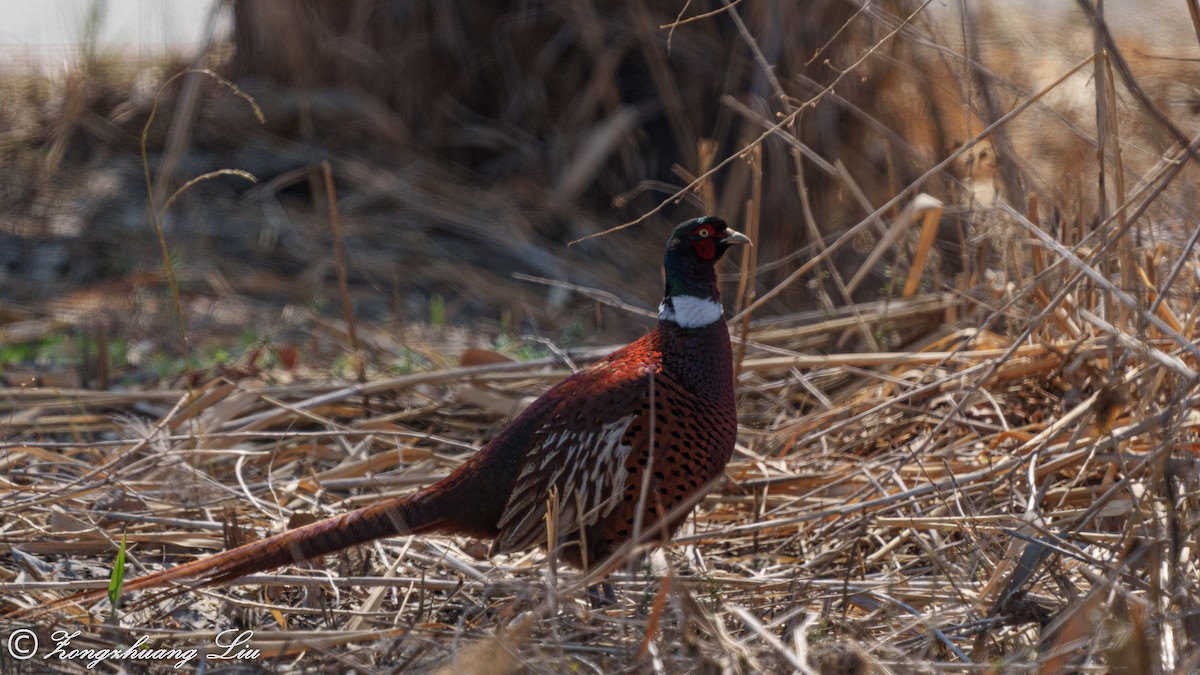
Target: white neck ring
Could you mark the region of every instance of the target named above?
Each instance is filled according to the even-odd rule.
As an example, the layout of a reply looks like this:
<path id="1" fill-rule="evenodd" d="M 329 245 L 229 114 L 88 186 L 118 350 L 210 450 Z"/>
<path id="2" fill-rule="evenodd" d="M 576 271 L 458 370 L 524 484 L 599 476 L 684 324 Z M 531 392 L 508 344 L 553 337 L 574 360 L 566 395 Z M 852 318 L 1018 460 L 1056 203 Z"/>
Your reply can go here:
<path id="1" fill-rule="evenodd" d="M 723 315 L 723 309 L 720 303 L 714 299 L 702 298 L 684 295 L 667 297 L 659 307 L 659 319 L 672 321 L 684 328 L 695 328 L 708 325 L 722 319 Z"/>

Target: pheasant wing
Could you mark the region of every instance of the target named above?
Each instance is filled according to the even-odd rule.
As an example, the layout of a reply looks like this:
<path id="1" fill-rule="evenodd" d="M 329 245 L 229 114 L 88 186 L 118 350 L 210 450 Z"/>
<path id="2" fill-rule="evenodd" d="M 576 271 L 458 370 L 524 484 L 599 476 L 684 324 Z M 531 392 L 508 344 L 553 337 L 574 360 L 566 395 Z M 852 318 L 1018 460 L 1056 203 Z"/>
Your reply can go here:
<path id="1" fill-rule="evenodd" d="M 632 452 L 645 452 L 652 382 L 652 375 L 658 368 L 644 362 L 635 367 L 610 361 L 581 372 L 565 383 L 557 402 L 540 421 L 542 426 L 532 434 L 510 497 L 498 523 L 499 532 L 491 549 L 496 553 L 528 549 L 546 541 L 547 501 L 552 489 L 557 495 L 557 536 L 561 538 L 596 523 L 611 512 L 623 497 L 623 487 L 628 475 L 626 463 Z"/>

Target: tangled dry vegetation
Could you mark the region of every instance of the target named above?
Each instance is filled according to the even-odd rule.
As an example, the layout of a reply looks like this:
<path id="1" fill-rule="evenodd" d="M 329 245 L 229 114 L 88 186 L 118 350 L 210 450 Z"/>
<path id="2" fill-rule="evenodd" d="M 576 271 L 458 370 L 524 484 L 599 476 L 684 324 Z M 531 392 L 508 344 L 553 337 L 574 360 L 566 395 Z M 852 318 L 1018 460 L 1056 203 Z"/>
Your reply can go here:
<path id="1" fill-rule="evenodd" d="M 668 548 L 612 575 L 617 604 L 593 609 L 585 590 L 590 581 L 536 552 L 487 559 L 479 541 L 401 537 L 220 588 L 144 594 L 37 620 L 36 627 L 88 626 L 76 646 L 118 645 L 145 634 L 164 644 L 209 644 L 223 629 L 251 629 L 261 664 L 296 671 L 828 673 L 991 672 L 1194 672 L 1200 669 L 1200 435 L 1200 358 L 1194 246 L 1199 235 L 1187 181 L 1199 157 L 1186 106 L 1170 108 L 1170 87 L 1189 78 L 1141 54 L 1131 62 L 1103 30 L 1080 17 L 1088 45 L 1065 44 L 1041 66 L 1054 76 L 1021 82 L 992 73 L 1008 87 L 988 100 L 1002 112 L 1028 109 L 1030 117 L 964 113 L 952 151 L 930 139 L 933 113 L 898 122 L 890 152 L 912 150 L 903 160 L 924 170 L 881 194 L 887 180 L 861 188 L 854 168 L 826 163 L 798 138 L 803 106 L 776 120 L 733 106 L 763 130 L 729 157 L 748 157 L 738 206 L 751 233 L 772 226 L 766 176 L 786 184 L 816 163 L 848 198 L 819 208 L 822 215 L 860 213 L 817 246 L 749 251 L 727 269 L 741 416 L 739 447 L 725 474 Z M 550 349 L 550 356 L 522 361 L 491 349 L 469 349 L 451 366 L 440 334 L 416 338 L 358 325 L 319 319 L 320 331 L 370 361 L 415 350 L 430 357 L 423 370 L 354 383 L 293 369 L 282 355 L 273 370 L 249 364 L 210 371 L 146 392 L 29 387 L 0 388 L 0 414 L 8 439 L 0 448 L 1 609 L 33 605 L 71 590 L 106 587 L 120 539 L 127 541 L 129 573 L 157 569 L 432 482 L 457 465 L 535 394 L 605 349 Z M 916 23 L 865 8 L 881 35 L 862 47 L 934 72 Z M 843 72 L 892 78 L 880 101 L 899 101 L 904 69 L 875 69 L 865 56 Z M 645 318 L 609 296 L 565 284 L 628 322 Z M 819 309 L 787 312 L 785 299 L 801 291 L 817 296 Z M 925 101 L 930 110 L 971 110 L 944 91 Z M 837 76 L 802 100 L 833 106 Z M 1066 86 L 1084 89 L 1093 107 L 1054 100 Z M 961 232 L 958 256 L 936 248 L 948 231 Z M 848 250 L 858 250 L 861 267 L 826 264 Z M 709 178 L 693 186 L 711 206 L 718 192 Z M 881 286 L 880 299 L 855 300 L 857 289 Z"/>
<path id="2" fill-rule="evenodd" d="M 653 669 L 752 672 L 810 668 L 822 672 L 894 672 L 976 666 L 1063 672 L 1083 661 L 1151 673 L 1170 658 L 1185 672 L 1194 653 L 1196 499 L 1194 358 L 1177 337 L 1194 326 L 1194 310 L 1171 330 L 1122 331 L 1076 303 L 1086 288 L 1064 283 L 1057 303 L 1010 297 L 1030 334 L 1021 339 L 984 329 L 956 330 L 909 352 L 760 356 L 854 324 L 904 323 L 963 310 L 961 297 L 931 295 L 821 321 L 800 315 L 753 328 L 739 378 L 743 431 L 736 460 L 664 557 L 614 575 L 618 605 L 591 610 L 575 572 L 549 567 L 539 552 L 487 561 L 478 542 L 399 538 L 231 588 L 138 597 L 117 610 L 121 626 L 95 626 L 107 609 L 75 610 L 58 621 L 94 627 L 87 644 L 119 644 L 146 633 L 164 642 L 208 640 L 226 628 L 251 628 L 263 657 L 286 669 L 428 667 L 458 659 L 457 672 Z M 471 351 L 467 365 L 345 387 L 214 380 L 193 389 L 133 393 L 7 389 L 3 405 L 9 423 L 45 438 L 108 437 L 114 440 L 12 442 L 5 447 L 5 596 L 16 605 L 67 590 L 106 586 L 117 536 L 126 537 L 134 574 L 242 542 L 262 531 L 347 509 L 430 482 L 454 466 L 528 396 L 567 372 L 560 357 L 518 363 Z M 801 400 L 815 411 L 798 418 L 791 412 Z"/>

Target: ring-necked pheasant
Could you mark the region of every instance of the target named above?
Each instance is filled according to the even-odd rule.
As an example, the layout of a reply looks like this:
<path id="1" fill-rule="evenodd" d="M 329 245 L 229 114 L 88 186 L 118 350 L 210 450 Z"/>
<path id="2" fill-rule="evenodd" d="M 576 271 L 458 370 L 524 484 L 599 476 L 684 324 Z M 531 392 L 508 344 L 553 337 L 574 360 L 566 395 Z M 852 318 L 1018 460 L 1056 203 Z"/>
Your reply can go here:
<path id="1" fill-rule="evenodd" d="M 638 525 L 660 543 L 669 537 L 687 514 L 675 513 L 671 522 L 661 522 L 672 509 L 721 474 L 732 453 L 737 431 L 730 342 L 721 307 L 715 265 L 730 246 L 750 241 L 716 217 L 703 217 L 677 225 L 668 241 L 664 261 L 666 288 L 657 325 L 650 333 L 551 388 L 458 469 L 439 482 L 413 494 L 392 498 L 202 559 L 125 582 L 128 591 L 180 582 L 215 583 L 331 553 L 389 535 L 443 533 L 492 539 L 492 554 L 523 550 L 546 543 L 547 495 L 556 490 L 558 534 L 562 559 L 583 570 L 598 565 L 632 537 Z M 52 606 L 103 597 L 104 590 L 63 599 Z"/>

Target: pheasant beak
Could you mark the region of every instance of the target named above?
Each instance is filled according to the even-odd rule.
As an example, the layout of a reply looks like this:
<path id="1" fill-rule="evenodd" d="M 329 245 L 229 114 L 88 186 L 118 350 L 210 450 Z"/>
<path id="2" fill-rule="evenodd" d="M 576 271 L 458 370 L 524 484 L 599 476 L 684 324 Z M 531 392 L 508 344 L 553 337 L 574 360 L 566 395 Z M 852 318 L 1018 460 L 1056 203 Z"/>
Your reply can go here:
<path id="1" fill-rule="evenodd" d="M 720 244 L 728 246 L 728 245 L 741 244 L 752 245 L 751 240 L 745 235 L 735 230 L 727 229 L 727 235 L 718 241 Z"/>

